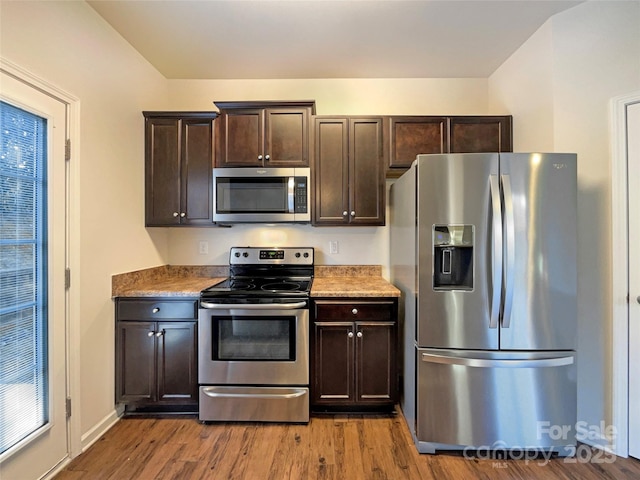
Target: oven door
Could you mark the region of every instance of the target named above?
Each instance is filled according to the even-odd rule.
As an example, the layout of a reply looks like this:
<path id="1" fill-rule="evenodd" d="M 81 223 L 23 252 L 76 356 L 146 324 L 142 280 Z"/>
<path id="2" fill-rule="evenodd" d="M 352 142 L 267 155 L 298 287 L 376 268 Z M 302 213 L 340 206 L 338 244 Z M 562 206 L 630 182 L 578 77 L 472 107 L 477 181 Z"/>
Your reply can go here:
<path id="1" fill-rule="evenodd" d="M 309 313 L 307 301 L 294 301 L 283 304 L 249 304 L 233 305 L 202 301 L 199 311 L 198 330 L 199 339 L 198 366 L 198 376 L 200 385 L 267 386 L 306 386 L 309 382 Z"/>

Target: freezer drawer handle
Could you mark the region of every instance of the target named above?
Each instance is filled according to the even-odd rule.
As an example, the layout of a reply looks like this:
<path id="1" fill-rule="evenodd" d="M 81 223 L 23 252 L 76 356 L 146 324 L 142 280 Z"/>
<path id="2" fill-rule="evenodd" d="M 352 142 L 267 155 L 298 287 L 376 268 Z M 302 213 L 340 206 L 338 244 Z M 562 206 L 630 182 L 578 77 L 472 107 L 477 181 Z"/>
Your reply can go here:
<path id="1" fill-rule="evenodd" d="M 570 365 L 574 363 L 574 356 L 569 356 L 552 358 L 532 359 L 504 359 L 500 360 L 494 359 L 466 358 L 425 353 L 421 353 L 421 361 L 429 363 L 437 363 L 451 365 L 460 365 L 470 367 L 497 368 L 526 368 L 549 367 L 556 367 Z"/>

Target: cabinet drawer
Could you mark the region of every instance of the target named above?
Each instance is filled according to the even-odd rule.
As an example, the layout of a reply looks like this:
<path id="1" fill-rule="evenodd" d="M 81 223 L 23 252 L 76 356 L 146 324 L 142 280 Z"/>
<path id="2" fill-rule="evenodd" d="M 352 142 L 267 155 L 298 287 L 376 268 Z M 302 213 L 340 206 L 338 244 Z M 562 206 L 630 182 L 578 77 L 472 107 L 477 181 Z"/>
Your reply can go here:
<path id="1" fill-rule="evenodd" d="M 197 300 L 191 300 L 170 301 L 166 300 L 118 300 L 116 316 L 118 320 L 146 320 L 169 319 L 184 319 L 193 320 L 197 318 Z"/>
<path id="2" fill-rule="evenodd" d="M 315 304 L 315 319 L 320 321 L 327 320 L 337 320 L 342 319 L 355 321 L 370 320 L 394 320 L 393 311 L 394 304 L 393 301 L 385 302 L 380 301 L 372 302 L 356 302 L 352 303 L 325 301 L 317 301 Z"/>

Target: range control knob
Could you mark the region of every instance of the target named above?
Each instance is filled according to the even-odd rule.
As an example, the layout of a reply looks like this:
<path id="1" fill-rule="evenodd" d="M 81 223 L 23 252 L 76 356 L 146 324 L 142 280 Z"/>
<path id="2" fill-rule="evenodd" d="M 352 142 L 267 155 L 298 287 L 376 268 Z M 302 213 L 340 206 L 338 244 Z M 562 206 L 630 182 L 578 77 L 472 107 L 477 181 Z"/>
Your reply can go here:
<path id="1" fill-rule="evenodd" d="M 296 258 L 300 258 L 301 254 L 298 252 L 296 252 L 295 255 Z"/>
<path id="2" fill-rule="evenodd" d="M 242 256 L 246 258 L 249 256 L 248 252 L 243 252 Z"/>
<path id="3" fill-rule="evenodd" d="M 235 252 L 235 257 L 240 257 L 240 253 L 239 252 Z"/>
<path id="4" fill-rule="evenodd" d="M 304 258 L 308 258 L 309 257 L 309 253 L 307 252 L 306 252 L 303 254 Z"/>

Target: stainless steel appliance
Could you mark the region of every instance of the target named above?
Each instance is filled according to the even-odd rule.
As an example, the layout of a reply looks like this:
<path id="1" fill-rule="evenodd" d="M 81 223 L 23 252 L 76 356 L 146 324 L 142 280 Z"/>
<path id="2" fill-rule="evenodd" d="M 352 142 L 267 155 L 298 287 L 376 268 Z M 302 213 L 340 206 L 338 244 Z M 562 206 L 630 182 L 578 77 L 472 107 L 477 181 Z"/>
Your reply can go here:
<path id="1" fill-rule="evenodd" d="M 233 247 L 230 252 L 230 277 L 223 281 L 201 292 L 198 322 L 198 340 L 199 418 L 203 421 L 246 421 L 309 422 L 309 296 L 313 278 L 314 248 L 279 248 Z"/>
<path id="2" fill-rule="evenodd" d="M 484 154 L 419 155 L 410 169 L 390 188 L 392 281 L 402 292 L 401 318 L 403 335 L 403 395 L 401 405 L 418 450 L 426 454 L 442 449 L 488 448 L 492 450 L 526 448 L 571 455 L 575 449 L 576 405 L 576 154 L 498 153 Z"/>
<path id="3" fill-rule="evenodd" d="M 310 219 L 310 168 L 271 168 L 213 168 L 213 221 L 223 223 L 308 223 Z"/>

